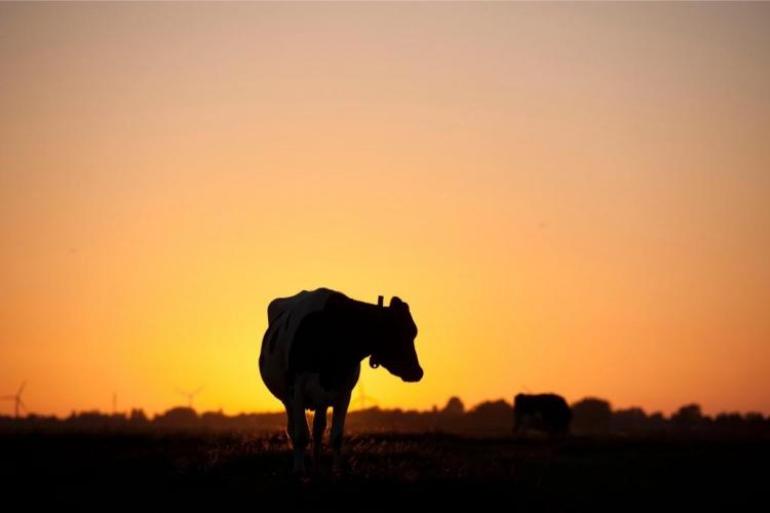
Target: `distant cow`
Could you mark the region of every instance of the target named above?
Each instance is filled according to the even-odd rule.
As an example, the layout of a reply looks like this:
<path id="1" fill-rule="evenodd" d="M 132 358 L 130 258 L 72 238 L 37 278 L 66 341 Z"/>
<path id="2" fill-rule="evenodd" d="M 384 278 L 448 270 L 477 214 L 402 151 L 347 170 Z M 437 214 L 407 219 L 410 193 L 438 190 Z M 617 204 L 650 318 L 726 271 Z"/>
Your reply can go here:
<path id="1" fill-rule="evenodd" d="M 314 458 L 317 463 L 320 456 L 328 406 L 334 408 L 330 440 L 333 450 L 335 467 L 339 467 L 344 425 L 352 391 L 359 377 L 361 360 L 369 356 L 370 367 L 383 366 L 391 373 L 408 382 L 419 382 L 423 376 L 414 345 L 417 329 L 406 303 L 394 296 L 386 308 L 380 297 L 377 305 L 353 300 L 339 292 L 322 288 L 312 291 L 303 291 L 294 296 L 272 300 L 268 307 L 268 327 L 263 339 L 259 361 L 260 373 L 265 384 L 272 394 L 285 405 L 288 423 L 287 429 L 294 449 L 294 472 L 304 473 L 304 453 L 310 438 L 304 410 L 315 410 L 313 425 Z"/>
<path id="2" fill-rule="evenodd" d="M 544 432 L 551 435 L 566 434 L 569 430 L 569 426 L 572 416 L 571 410 L 564 398 L 555 394 L 542 394 L 538 395 L 518 394 L 514 401 L 514 432 L 520 432 L 526 430 L 535 430 Z"/>

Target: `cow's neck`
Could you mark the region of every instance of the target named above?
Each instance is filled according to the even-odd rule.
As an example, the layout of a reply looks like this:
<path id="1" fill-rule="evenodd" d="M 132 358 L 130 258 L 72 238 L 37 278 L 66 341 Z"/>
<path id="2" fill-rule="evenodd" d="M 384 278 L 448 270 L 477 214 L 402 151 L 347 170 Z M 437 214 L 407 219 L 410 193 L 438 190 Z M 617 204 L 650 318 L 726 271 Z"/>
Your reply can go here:
<path id="1" fill-rule="evenodd" d="M 340 315 L 340 326 L 344 331 L 350 353 L 353 358 L 360 361 L 376 352 L 382 347 L 386 340 L 387 327 L 389 316 L 389 310 L 384 307 L 349 299 L 341 310 Z"/>

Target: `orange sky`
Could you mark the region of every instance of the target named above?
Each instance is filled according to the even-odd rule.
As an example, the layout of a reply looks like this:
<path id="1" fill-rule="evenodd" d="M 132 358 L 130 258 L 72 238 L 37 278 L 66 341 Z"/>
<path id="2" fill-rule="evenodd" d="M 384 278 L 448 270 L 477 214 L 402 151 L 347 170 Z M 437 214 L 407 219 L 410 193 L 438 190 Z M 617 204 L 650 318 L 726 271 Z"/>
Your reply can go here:
<path id="1" fill-rule="evenodd" d="M 589 394 L 607 398 L 616 406 L 669 411 L 695 400 L 709 413 L 726 410 L 770 412 L 770 30 L 770 4 L 493 4 L 138 4 L 0 5 L 0 394 L 10 393 L 28 379 L 25 401 L 34 412 L 67 415 L 72 409 L 110 409 L 113 391 L 121 409 L 138 405 L 153 413 L 184 402 L 174 389 L 206 386 L 195 405 L 232 412 L 279 409 L 259 379 L 256 361 L 270 298 L 325 285 L 362 300 L 397 295 L 408 301 L 420 329 L 417 346 L 426 375 L 420 385 L 404 384 L 383 370 L 363 372 L 366 391 L 384 406 L 428 408 L 457 393 L 469 404 L 522 391 L 556 391 L 573 401 Z"/>

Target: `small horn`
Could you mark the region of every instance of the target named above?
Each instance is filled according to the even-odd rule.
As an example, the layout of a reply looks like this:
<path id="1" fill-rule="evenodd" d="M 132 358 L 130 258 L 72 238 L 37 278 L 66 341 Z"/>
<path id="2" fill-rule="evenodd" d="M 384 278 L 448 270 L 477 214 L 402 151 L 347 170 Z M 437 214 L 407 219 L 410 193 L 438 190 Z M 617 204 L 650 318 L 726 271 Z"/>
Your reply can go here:
<path id="1" fill-rule="evenodd" d="M 384 298 L 382 295 L 378 295 L 378 299 L 377 304 L 378 306 L 382 307 L 384 303 Z"/>

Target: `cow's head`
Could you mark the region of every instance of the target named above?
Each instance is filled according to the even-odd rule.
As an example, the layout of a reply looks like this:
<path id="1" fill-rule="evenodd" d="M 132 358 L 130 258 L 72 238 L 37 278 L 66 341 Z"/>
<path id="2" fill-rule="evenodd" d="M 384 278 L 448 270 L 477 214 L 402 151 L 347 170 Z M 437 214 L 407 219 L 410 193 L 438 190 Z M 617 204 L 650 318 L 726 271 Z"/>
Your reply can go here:
<path id="1" fill-rule="evenodd" d="M 370 365 L 374 368 L 381 365 L 391 373 L 401 378 L 407 382 L 419 382 L 423 376 L 423 371 L 419 363 L 415 348 L 414 341 L 417 334 L 417 327 L 412 318 L 408 305 L 397 297 L 392 297 L 389 307 L 385 309 L 385 322 L 383 328 L 383 339 L 370 357 Z"/>

